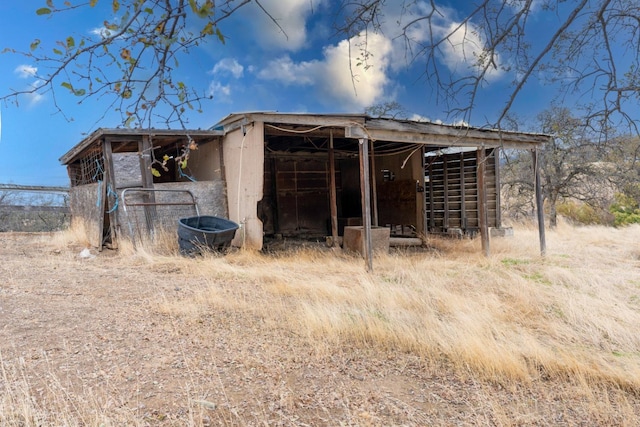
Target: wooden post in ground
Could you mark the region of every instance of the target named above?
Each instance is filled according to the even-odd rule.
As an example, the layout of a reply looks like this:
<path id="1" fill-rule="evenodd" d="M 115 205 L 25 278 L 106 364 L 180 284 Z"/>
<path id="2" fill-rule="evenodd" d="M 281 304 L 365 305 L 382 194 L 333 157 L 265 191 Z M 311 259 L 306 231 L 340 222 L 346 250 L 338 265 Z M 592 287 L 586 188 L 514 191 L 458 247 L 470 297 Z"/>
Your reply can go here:
<path id="1" fill-rule="evenodd" d="M 363 252 L 367 269 L 369 272 L 373 271 L 372 258 L 371 222 L 371 206 L 369 157 L 368 142 L 368 138 L 359 138 L 360 179 L 361 189 L 362 208 L 363 230 Z"/>
<path id="2" fill-rule="evenodd" d="M 541 257 L 546 255 L 546 240 L 544 222 L 544 215 L 543 196 L 541 186 L 539 158 L 539 153 L 536 147 L 532 152 L 534 176 L 535 194 L 538 225 Z"/>
<path id="3" fill-rule="evenodd" d="M 371 139 L 370 144 L 371 175 L 370 177 L 371 181 L 372 199 L 372 226 L 376 227 L 379 225 L 378 216 L 377 191 L 376 177 L 375 170 L 375 154 L 374 143 Z"/>
<path id="4" fill-rule="evenodd" d="M 486 257 L 490 257 L 490 246 L 488 226 L 488 217 L 487 200 L 485 176 L 486 166 L 486 155 L 485 148 L 482 146 L 478 148 L 477 155 L 477 175 L 478 197 L 478 210 L 482 250 Z"/>
<path id="5" fill-rule="evenodd" d="M 337 206 L 337 199 L 336 176 L 334 145 L 333 134 L 333 130 L 330 130 L 329 149 L 329 162 L 330 184 L 330 204 L 331 226 L 331 234 L 332 238 L 331 247 L 336 247 L 338 244 L 338 229 Z"/>

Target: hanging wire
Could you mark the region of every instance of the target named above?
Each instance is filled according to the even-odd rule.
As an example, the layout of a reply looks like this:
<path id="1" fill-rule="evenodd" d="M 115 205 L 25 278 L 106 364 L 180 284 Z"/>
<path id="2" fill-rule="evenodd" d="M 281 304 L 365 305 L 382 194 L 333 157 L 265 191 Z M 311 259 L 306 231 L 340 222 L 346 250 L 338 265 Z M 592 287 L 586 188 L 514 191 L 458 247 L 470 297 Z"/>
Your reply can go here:
<path id="1" fill-rule="evenodd" d="M 117 192 L 113 190 L 110 184 L 108 184 L 107 187 L 107 197 L 111 196 L 114 197 L 114 203 L 113 207 L 106 213 L 111 213 L 115 212 L 118 208 L 119 202 L 119 198 Z"/>

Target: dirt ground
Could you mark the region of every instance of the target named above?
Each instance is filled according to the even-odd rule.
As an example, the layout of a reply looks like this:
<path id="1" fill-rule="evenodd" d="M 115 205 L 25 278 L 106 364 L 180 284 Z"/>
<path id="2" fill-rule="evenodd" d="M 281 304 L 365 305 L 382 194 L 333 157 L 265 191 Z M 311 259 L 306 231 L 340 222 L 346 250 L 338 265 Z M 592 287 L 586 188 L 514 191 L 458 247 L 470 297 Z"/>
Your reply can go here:
<path id="1" fill-rule="evenodd" d="M 82 246 L 59 247 L 46 242 L 46 235 L 0 233 L 0 354 L 5 380 L 28 384 L 30 404 L 36 406 L 53 425 L 404 425 L 594 425 L 588 411 L 579 410 L 581 403 L 566 401 L 570 392 L 565 385 L 556 391 L 551 385 L 505 387 L 460 376 L 441 363 L 428 362 L 415 355 L 368 349 L 336 348 L 322 353 L 309 347 L 307 339 L 291 332 L 290 328 L 276 326 L 262 318 L 226 310 L 212 312 L 195 323 L 162 311 L 163 304 L 177 302 L 206 285 L 185 279 L 179 263 L 136 263 L 108 250 L 90 257 L 81 257 Z M 12 410 L 6 400 L 0 408 L 6 414 Z"/>

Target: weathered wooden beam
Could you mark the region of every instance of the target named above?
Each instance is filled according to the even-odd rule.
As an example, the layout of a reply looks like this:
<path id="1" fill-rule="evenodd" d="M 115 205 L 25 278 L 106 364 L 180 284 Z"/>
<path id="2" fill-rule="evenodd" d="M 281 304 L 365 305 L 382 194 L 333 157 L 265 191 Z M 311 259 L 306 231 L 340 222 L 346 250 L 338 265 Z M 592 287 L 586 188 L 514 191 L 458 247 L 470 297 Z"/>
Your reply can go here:
<path id="1" fill-rule="evenodd" d="M 376 175 L 375 158 L 375 154 L 374 141 L 370 141 L 370 145 L 371 175 L 372 202 L 372 226 L 379 226 L 378 215 L 378 208 Z"/>
<path id="2" fill-rule="evenodd" d="M 466 193 L 464 162 L 464 152 L 461 152 L 459 156 L 460 174 L 459 172 L 460 180 L 461 203 L 460 224 L 462 229 L 466 231 L 468 224 L 467 218 L 466 203 Z"/>
<path id="3" fill-rule="evenodd" d="M 139 142 L 138 149 L 138 154 L 140 158 L 140 164 L 143 188 L 154 188 L 153 183 L 153 176 L 151 171 L 152 163 L 153 147 L 150 136 L 145 134 Z M 145 206 L 144 210 L 146 225 L 150 233 L 153 233 L 154 228 L 153 219 L 155 216 L 155 206 Z M 155 203 L 155 196 L 152 191 L 145 195 L 144 197 L 147 202 Z M 133 235 L 132 238 L 136 238 Z"/>
<path id="4" fill-rule="evenodd" d="M 444 205 L 443 226 L 447 230 L 450 226 L 450 219 L 449 188 L 449 179 L 448 162 L 448 158 L 445 154 L 443 157 L 443 198 Z"/>
<path id="5" fill-rule="evenodd" d="M 332 248 L 338 246 L 338 225 L 337 202 L 337 198 L 335 156 L 334 149 L 333 132 L 331 132 L 329 142 L 329 155 L 330 193 L 330 204 L 331 226 L 331 234 L 332 238 L 331 243 Z"/>
<path id="6" fill-rule="evenodd" d="M 490 256 L 490 247 L 488 225 L 487 197 L 485 177 L 486 167 L 486 154 L 484 146 L 477 149 L 477 175 L 478 197 L 478 211 L 482 250 L 486 257 Z"/>
<path id="7" fill-rule="evenodd" d="M 366 138 L 378 141 L 390 141 L 417 144 L 458 147 L 477 147 L 482 146 L 486 148 L 495 147 L 530 149 L 545 143 L 550 138 L 546 135 L 518 133 L 487 129 L 462 128 L 426 123 L 412 123 L 389 121 L 382 122 L 367 122 L 366 129 L 356 126 L 351 126 L 345 129 L 345 136 L 352 138 Z"/>
<path id="8" fill-rule="evenodd" d="M 104 163 L 105 167 L 104 180 L 106 184 L 106 193 L 105 208 L 107 209 L 109 221 L 109 230 L 112 249 L 117 248 L 117 230 L 121 230 L 118 223 L 118 216 L 116 211 L 118 200 L 113 162 L 112 141 L 108 137 L 104 139 L 103 147 Z M 114 205 L 109 207 L 109 189 L 115 196 Z M 102 245 L 101 244 L 98 251 L 102 251 Z M 105 240 L 103 235 L 103 244 Z"/>
<path id="9" fill-rule="evenodd" d="M 543 197 L 541 185 L 539 158 L 538 159 L 539 153 L 537 148 L 532 151 L 533 164 L 534 178 L 535 194 L 537 215 L 541 256 L 546 256 L 546 240 L 544 222 L 544 212 Z"/>
<path id="10" fill-rule="evenodd" d="M 363 222 L 364 242 L 363 254 L 364 254 L 367 271 L 373 271 L 372 256 L 371 222 L 371 206 L 370 201 L 371 197 L 370 192 L 369 159 L 368 140 L 362 137 L 359 141 L 360 178 L 361 189 L 362 211 Z"/>
<path id="11" fill-rule="evenodd" d="M 500 164 L 500 147 L 493 149 L 494 165 L 495 175 L 496 197 L 496 227 L 501 229 L 502 225 L 501 202 L 501 187 Z"/>

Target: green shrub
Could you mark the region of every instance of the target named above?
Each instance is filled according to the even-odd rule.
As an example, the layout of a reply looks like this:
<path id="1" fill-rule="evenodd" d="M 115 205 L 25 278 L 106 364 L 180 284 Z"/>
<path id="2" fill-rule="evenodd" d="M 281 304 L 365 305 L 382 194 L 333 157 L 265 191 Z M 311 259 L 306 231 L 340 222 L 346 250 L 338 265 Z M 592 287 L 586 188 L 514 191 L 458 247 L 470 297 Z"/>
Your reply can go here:
<path id="1" fill-rule="evenodd" d="M 636 223 L 640 223 L 640 204 L 635 197 L 622 193 L 617 193 L 615 196 L 615 202 L 610 207 L 610 211 L 614 217 L 614 226 L 618 227 Z"/>

